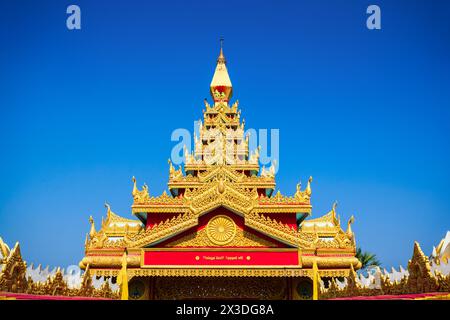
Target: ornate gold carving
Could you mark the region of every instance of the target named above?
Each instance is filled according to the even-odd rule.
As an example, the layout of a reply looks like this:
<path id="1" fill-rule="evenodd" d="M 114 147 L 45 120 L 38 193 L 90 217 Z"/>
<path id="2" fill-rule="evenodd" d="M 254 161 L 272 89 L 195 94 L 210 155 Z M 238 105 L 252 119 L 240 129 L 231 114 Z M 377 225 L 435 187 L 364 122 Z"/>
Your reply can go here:
<path id="1" fill-rule="evenodd" d="M 188 229 L 198 224 L 197 218 L 191 214 L 181 214 L 178 216 L 167 220 L 153 227 L 146 230 L 135 235 L 130 236 L 128 239 L 130 247 L 138 248 L 139 247 L 143 247 L 151 243 L 161 239 L 169 235 L 173 235 Z"/>
<path id="2" fill-rule="evenodd" d="M 287 282 L 281 278 L 263 278 L 265 279 L 251 278 L 236 279 L 218 278 L 210 279 L 204 278 L 196 279 L 195 284 L 192 283 L 192 278 L 188 277 L 157 278 L 155 282 L 155 299 L 211 299 L 209 298 L 221 299 L 287 299 Z"/>
<path id="3" fill-rule="evenodd" d="M 28 282 L 28 286 L 27 293 L 40 295 L 73 296 L 92 297 L 116 299 L 118 298 L 118 292 L 113 292 L 107 280 L 99 289 L 95 289 L 92 283 L 92 278 L 88 267 L 82 278 L 81 285 L 79 288 L 69 288 L 68 285 L 64 279 L 61 271 L 59 267 L 54 276 L 49 276 L 45 283 L 33 282 L 29 277 Z"/>
<path id="4" fill-rule="evenodd" d="M 238 268 L 180 268 L 182 267 L 175 268 L 166 267 L 162 268 L 129 269 L 129 274 L 132 276 L 159 277 L 232 277 L 299 277 L 306 276 L 311 277 L 312 273 L 310 270 L 298 268 L 251 268 L 246 269 Z M 320 277 L 346 277 L 349 273 L 349 269 L 330 269 L 328 270 L 320 270 Z M 113 270 L 103 270 L 99 269 L 94 271 L 97 276 L 110 276 L 115 274 Z"/>
<path id="5" fill-rule="evenodd" d="M 217 245 L 221 245 L 222 246 L 227 244 L 232 241 L 236 234 L 236 225 L 232 219 L 227 216 L 223 215 L 219 215 L 212 218 L 208 223 L 206 227 L 206 232 L 208 237 L 210 241 Z"/>
<path id="6" fill-rule="evenodd" d="M 105 203 L 105 207 L 107 208 L 107 216 L 105 220 L 102 219 L 101 229 L 98 231 L 95 230 L 94 222 L 92 216 L 89 219 L 91 226 L 89 237 L 86 238 L 85 245 L 85 249 L 86 251 L 93 248 L 122 248 L 126 246 L 127 242 L 126 238 L 130 235 L 138 233 L 143 230 L 142 223 L 137 220 L 127 219 L 119 216 L 112 211 L 109 204 Z"/>
<path id="7" fill-rule="evenodd" d="M 166 206 L 170 205 L 179 207 L 184 205 L 183 198 L 181 197 L 175 197 L 169 196 L 165 191 L 160 195 L 162 196 L 154 197 L 149 197 L 142 201 L 138 203 L 137 204 L 135 200 L 134 206 L 138 206 L 138 208 L 144 208 L 144 206 Z M 137 210 L 136 212 L 145 212 L 145 210 L 141 211 Z"/>
<path id="8" fill-rule="evenodd" d="M 183 175 L 181 167 L 181 165 L 178 170 L 175 170 L 175 169 L 172 164 L 171 160 L 170 159 L 168 160 L 169 166 L 169 179 L 173 179 L 176 180 L 183 177 Z"/>
<path id="9" fill-rule="evenodd" d="M 198 215 L 222 205 L 242 213 L 252 212 L 276 212 L 285 213 L 310 212 L 311 208 L 309 201 L 295 197 L 287 197 L 283 196 L 279 193 L 273 197 L 267 197 L 261 196 L 258 200 L 257 191 L 258 188 L 272 188 L 273 184 L 273 179 L 269 178 L 252 176 L 247 176 L 241 172 L 238 172 L 227 166 L 216 166 L 209 169 L 195 177 L 189 175 L 180 180 L 174 180 L 169 183 L 169 188 L 177 188 L 181 186 L 185 189 L 184 195 L 177 197 L 173 197 L 168 195 L 164 192 L 161 196 L 148 198 L 145 202 L 133 204 L 132 209 L 134 213 L 143 212 L 153 213 L 166 212 L 192 212 Z"/>
<path id="10" fill-rule="evenodd" d="M 134 176 L 133 177 L 132 179 L 133 183 L 133 189 L 132 194 L 134 201 L 135 204 L 144 203 L 149 199 L 149 194 L 148 187 L 144 182 L 143 189 L 141 190 L 139 190 L 136 185 L 136 180 Z"/>
<path id="11" fill-rule="evenodd" d="M 292 197 L 284 196 L 278 191 L 273 197 L 269 197 L 261 196 L 259 199 L 259 204 L 268 206 L 269 205 L 274 205 L 278 206 L 287 205 L 298 205 L 303 203 L 307 203 L 305 199 L 306 198 L 300 198 L 297 196 Z"/>
<path id="12" fill-rule="evenodd" d="M 120 268 L 121 264 L 122 254 L 124 250 L 124 247 L 120 248 L 113 248 L 116 250 L 111 250 L 108 248 L 97 249 L 93 249 L 89 250 L 87 254 L 80 263 L 80 268 L 84 270 L 88 264 L 93 268 Z M 140 267 L 140 254 L 135 253 L 127 255 L 127 261 L 128 267 Z"/>
<path id="13" fill-rule="evenodd" d="M 418 242 L 414 242 L 414 248 L 413 255 L 411 259 L 408 263 L 408 267 L 409 275 L 407 285 L 410 294 L 411 293 L 432 292 L 437 291 L 438 285 L 438 280 L 431 272 L 431 268 L 428 257 L 422 251 Z"/>
<path id="14" fill-rule="evenodd" d="M 3 248 L 2 253 L 3 260 L 0 264 L 0 291 L 15 292 L 26 292 L 27 287 L 28 285 L 26 277 L 26 265 L 22 258 L 19 243 L 17 242 L 13 249 L 9 252 L 9 248 L 0 237 L 0 244 Z"/>
<path id="15" fill-rule="evenodd" d="M 107 232 L 96 232 L 92 222 L 93 236 L 86 240 L 86 263 L 115 264 L 115 258 L 97 257 L 95 250 L 104 248 L 117 249 L 125 247 L 135 249 L 147 247 L 198 225 L 199 217 L 221 206 L 243 217 L 245 225 L 289 246 L 312 251 L 323 249 L 348 254 L 354 253 L 355 241 L 350 227 L 345 233 L 335 221 L 334 207 L 329 226 L 327 221 L 313 223 L 311 228 L 299 228 L 283 223 L 284 219 L 275 217 L 271 214 L 311 214 L 312 177 L 303 191 L 298 184 L 295 196 L 285 196 L 278 191 L 275 195 L 271 196 L 275 186 L 275 162 L 268 168 L 259 166 L 260 148 L 249 152 L 249 136 L 245 134 L 245 122 L 238 107 L 238 102 L 231 104 L 228 100 L 231 95 L 232 87 L 225 70 L 221 66 L 218 72 L 227 84 L 225 91 L 215 86 L 211 87 L 213 97 L 222 96 L 211 105 L 206 100 L 198 135 L 194 134 L 194 149 L 191 153 L 184 147 L 185 161 L 184 167 L 175 168 L 169 159 L 169 194 L 164 191 L 160 196 L 150 196 L 146 184 L 140 191 L 133 176 L 133 199 L 132 212 L 145 221 L 145 215 L 157 215 L 161 213 L 175 213 L 175 217 L 162 222 L 151 228 L 125 233 L 121 239 L 112 239 Z M 206 244 L 210 246 L 237 244 L 252 246 L 261 240 L 252 242 L 252 236 L 237 230 L 234 238 L 226 240 L 214 240 L 212 233 L 209 237 L 199 231 L 195 238 L 183 237 L 183 245 L 200 246 Z M 332 270 L 335 260 L 329 259 L 329 266 Z M 178 240 L 171 244 L 182 245 Z M 319 226 L 325 222 L 326 227 Z"/>
<path id="16" fill-rule="evenodd" d="M 262 215 L 254 213 L 246 215 L 245 224 L 251 227 L 261 231 L 270 235 L 278 239 L 283 242 L 287 243 L 293 246 L 297 246 L 301 248 L 308 248 L 313 247 L 316 235 L 312 233 L 299 232 L 287 225 L 265 216 L 261 214 Z"/>
<path id="17" fill-rule="evenodd" d="M 349 254 L 341 256 L 314 256 L 316 255 L 308 256 L 302 256 L 302 266 L 305 268 L 312 268 L 315 260 L 321 272 L 325 269 L 340 269 L 349 270 L 352 265 L 355 268 L 360 267 L 358 259 L 354 257 Z M 322 277 L 322 272 L 321 275 Z"/>
<path id="18" fill-rule="evenodd" d="M 310 177 L 306 188 L 304 191 L 301 191 L 301 181 L 298 185 L 297 183 L 297 189 L 295 194 L 295 198 L 302 202 L 309 202 L 312 194 L 311 187 L 310 185 L 312 181 L 312 177 Z"/>
<path id="19" fill-rule="evenodd" d="M 34 282 L 31 277 L 27 277 L 26 265 L 22 258 L 19 243 L 17 242 L 13 249 L 9 252 L 9 247 L 0 239 L 0 247 L 3 247 L 2 252 L 2 260 L 0 266 L 0 291 L 15 293 L 23 293 L 39 295 L 82 296 L 112 298 L 116 298 L 117 294 L 112 291 L 107 281 L 100 289 L 94 289 L 89 271 L 89 265 L 83 277 L 80 288 L 69 288 L 60 268 L 57 268 L 56 273 L 48 277 L 45 282 Z"/>
<path id="20" fill-rule="evenodd" d="M 263 177 L 270 178 L 274 178 L 275 176 L 275 163 L 271 163 L 273 164 L 267 170 L 265 166 L 262 167 L 261 172 L 261 176 Z"/>
<path id="21" fill-rule="evenodd" d="M 328 288 L 322 288 L 320 295 L 321 299 L 326 299 L 339 297 L 358 296 L 392 295 L 433 292 L 448 292 L 450 288 L 450 275 L 444 276 L 439 272 L 432 273 L 429 261 L 421 249 L 419 244 L 415 241 L 412 259 L 408 261 L 408 273 L 399 281 L 391 281 L 388 276 L 380 273 L 380 283 L 378 286 L 364 287 L 359 280 L 357 275 L 352 266 L 347 281 L 347 285 L 343 288 L 339 288 L 335 280 L 332 279 Z"/>
<path id="22" fill-rule="evenodd" d="M 195 232 L 189 234 L 166 245 L 168 247 L 209 247 L 222 246 L 215 243 L 210 240 L 206 233 L 206 229 L 205 228 Z M 226 246 L 239 247 L 277 247 L 274 243 L 258 237 L 254 234 L 250 232 L 238 228 L 235 237 Z"/>
<path id="23" fill-rule="evenodd" d="M 5 263 L 6 262 L 6 258 L 10 255 L 10 250 L 9 246 L 5 243 L 1 237 L 0 238 L 0 265 Z"/>

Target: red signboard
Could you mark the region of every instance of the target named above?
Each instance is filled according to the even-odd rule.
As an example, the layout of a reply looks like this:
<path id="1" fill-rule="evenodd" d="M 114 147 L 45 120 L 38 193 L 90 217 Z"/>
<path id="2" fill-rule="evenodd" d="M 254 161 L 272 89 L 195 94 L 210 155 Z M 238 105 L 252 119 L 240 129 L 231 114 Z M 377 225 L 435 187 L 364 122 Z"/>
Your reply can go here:
<path id="1" fill-rule="evenodd" d="M 273 250 L 269 249 L 256 251 L 248 250 L 229 249 L 223 250 L 200 250 L 196 249 L 188 250 L 170 249 L 172 250 L 145 250 L 142 254 L 142 267 L 157 266 L 295 266 L 299 265 L 298 250 Z"/>

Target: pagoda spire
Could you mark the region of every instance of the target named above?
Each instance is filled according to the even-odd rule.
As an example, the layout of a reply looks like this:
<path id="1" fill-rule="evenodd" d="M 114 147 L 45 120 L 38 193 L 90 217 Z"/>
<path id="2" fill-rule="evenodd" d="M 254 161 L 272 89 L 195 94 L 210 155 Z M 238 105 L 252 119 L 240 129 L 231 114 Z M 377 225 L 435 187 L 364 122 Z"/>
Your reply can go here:
<path id="1" fill-rule="evenodd" d="M 226 66 L 226 60 L 223 51 L 223 37 L 220 40 L 220 51 L 219 55 L 217 59 L 217 63 L 213 78 L 211 82 L 210 87 L 211 94 L 215 102 L 223 101 L 228 102 L 232 95 L 232 86 L 231 82 Z"/>
<path id="2" fill-rule="evenodd" d="M 217 63 L 226 64 L 226 60 L 224 55 L 223 52 L 223 43 L 224 39 L 222 37 L 220 40 L 220 52 L 219 56 L 217 60 Z"/>

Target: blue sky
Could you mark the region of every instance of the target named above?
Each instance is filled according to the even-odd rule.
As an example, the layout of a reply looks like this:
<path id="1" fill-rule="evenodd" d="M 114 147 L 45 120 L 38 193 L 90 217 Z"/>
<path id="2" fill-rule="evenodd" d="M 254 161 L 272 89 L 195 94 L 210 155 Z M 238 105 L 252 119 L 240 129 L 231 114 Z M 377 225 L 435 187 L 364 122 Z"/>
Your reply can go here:
<path id="1" fill-rule="evenodd" d="M 193 129 L 193 121 L 200 118 L 204 98 L 209 96 L 209 87 L 219 49 L 218 38 L 224 36 L 229 73 L 248 128 L 280 129 L 280 156 L 277 186 L 284 193 L 293 195 L 297 181 L 313 176 L 313 218 L 327 213 L 336 199 L 342 222 L 355 215 L 354 229 L 358 245 L 377 254 L 385 267 L 406 265 L 412 253 L 413 241 L 418 240 L 428 255 L 450 227 L 450 137 L 449 133 L 450 117 L 450 3 L 446 1 L 359 1 L 159 1 L 41 1 L 8 0 L 0 2 L 0 235 L 10 244 L 20 240 L 25 258 L 29 262 L 65 266 L 78 263 L 83 255 L 84 238 L 89 229 L 88 217 L 92 214 L 98 226 L 105 213 L 104 200 L 108 201 L 116 213 L 130 218 L 132 176 L 149 185 L 150 193 L 156 196 L 166 188 L 168 173 L 167 159 L 175 143 L 169 139 L 175 128 Z M 82 14 L 82 30 L 70 31 L 66 28 L 66 7 L 71 4 L 80 5 Z M 366 27 L 366 7 L 371 4 L 380 5 L 382 15 L 382 30 L 369 31 Z"/>

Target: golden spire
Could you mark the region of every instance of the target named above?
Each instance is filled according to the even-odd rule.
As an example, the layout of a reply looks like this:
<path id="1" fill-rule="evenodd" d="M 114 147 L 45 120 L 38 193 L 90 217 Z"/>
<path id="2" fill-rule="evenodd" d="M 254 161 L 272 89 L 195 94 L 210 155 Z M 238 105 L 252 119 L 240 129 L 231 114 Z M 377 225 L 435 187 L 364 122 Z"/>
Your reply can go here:
<path id="1" fill-rule="evenodd" d="M 226 60 L 224 55 L 223 52 L 223 42 L 224 40 L 222 36 L 220 39 L 220 53 L 218 58 L 217 61 L 218 64 L 226 64 Z"/>
<path id="2" fill-rule="evenodd" d="M 216 68 L 211 82 L 210 87 L 211 94 L 215 102 L 222 101 L 229 101 L 232 95 L 232 86 L 231 82 L 226 66 L 226 60 L 223 51 L 223 38 L 221 38 L 221 46 L 219 56 L 218 56 Z"/>

